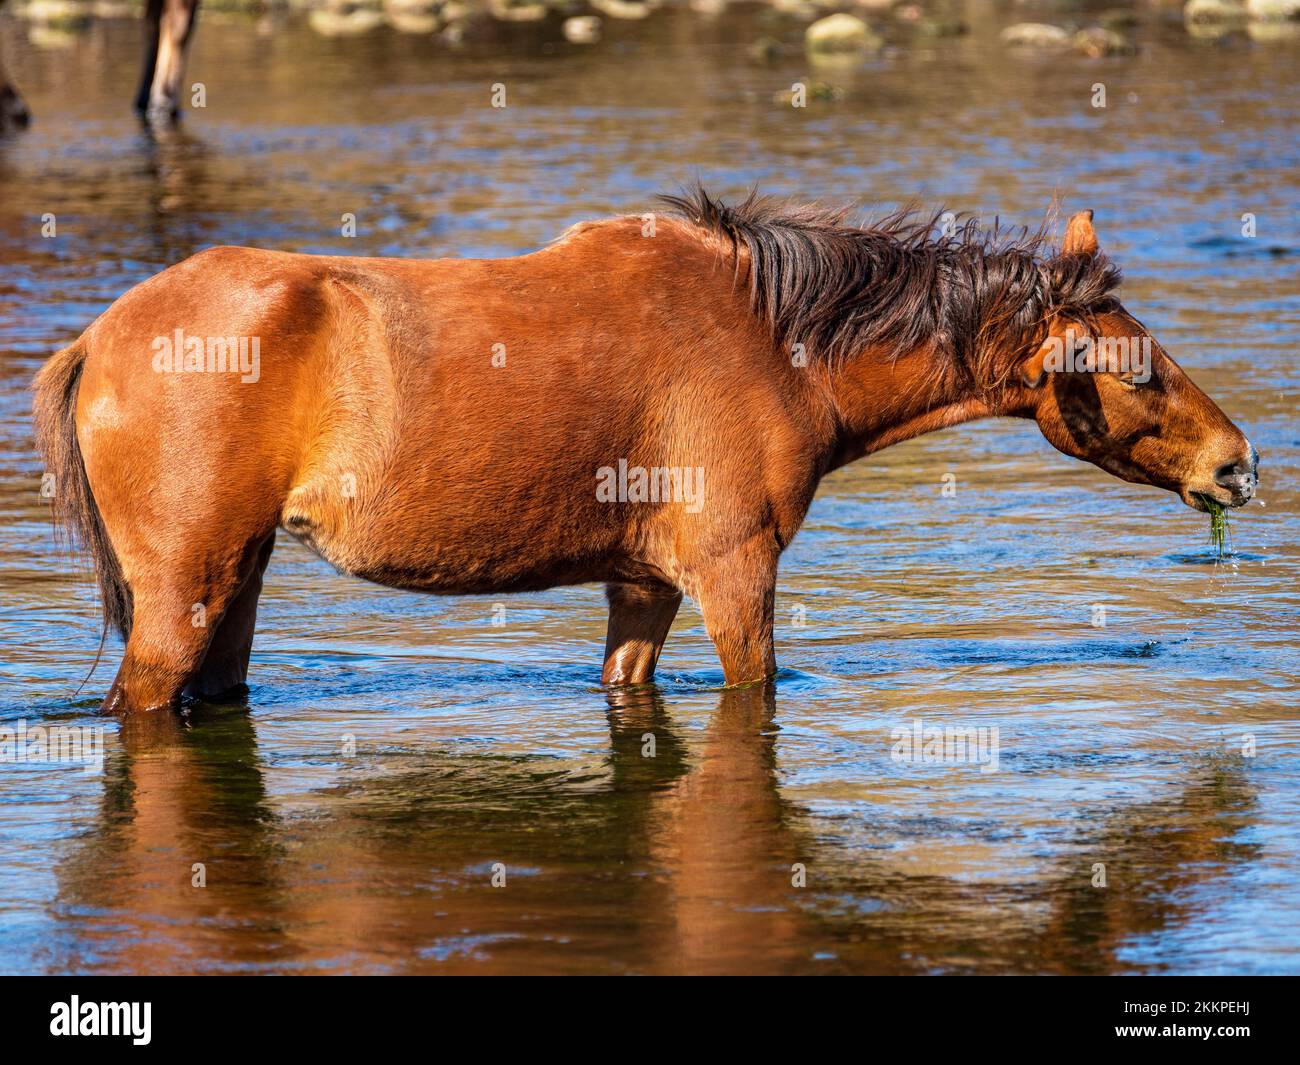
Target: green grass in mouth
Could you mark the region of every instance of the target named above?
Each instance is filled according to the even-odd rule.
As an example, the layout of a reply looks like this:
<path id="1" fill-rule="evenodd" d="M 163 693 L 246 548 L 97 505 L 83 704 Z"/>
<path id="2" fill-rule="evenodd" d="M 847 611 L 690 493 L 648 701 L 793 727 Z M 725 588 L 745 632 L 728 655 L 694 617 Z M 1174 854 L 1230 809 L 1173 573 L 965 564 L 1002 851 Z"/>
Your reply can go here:
<path id="1" fill-rule="evenodd" d="M 1216 558 L 1220 560 L 1224 557 L 1230 545 L 1230 534 L 1226 508 L 1221 504 L 1201 494 L 1199 497 L 1205 506 L 1210 516 L 1210 542 L 1215 550 Z"/>

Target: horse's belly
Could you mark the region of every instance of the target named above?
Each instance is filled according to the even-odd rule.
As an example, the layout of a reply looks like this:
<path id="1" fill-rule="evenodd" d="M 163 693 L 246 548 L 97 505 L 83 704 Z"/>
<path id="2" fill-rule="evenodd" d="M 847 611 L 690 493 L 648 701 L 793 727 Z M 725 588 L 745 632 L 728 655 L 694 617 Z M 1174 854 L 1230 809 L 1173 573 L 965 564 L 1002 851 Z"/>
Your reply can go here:
<path id="1" fill-rule="evenodd" d="M 444 594 L 478 594 L 535 591 L 558 585 L 610 579 L 620 571 L 624 534 L 608 513 L 595 512 L 579 498 L 537 509 L 532 500 L 515 498 L 502 489 L 492 506 L 470 506 L 458 492 L 421 492 L 417 485 L 402 493 L 374 492 L 368 499 L 359 493 L 351 505 L 311 505 L 304 502 L 311 491 L 310 485 L 287 505 L 284 528 L 318 553 L 341 572 L 394 588 Z"/>

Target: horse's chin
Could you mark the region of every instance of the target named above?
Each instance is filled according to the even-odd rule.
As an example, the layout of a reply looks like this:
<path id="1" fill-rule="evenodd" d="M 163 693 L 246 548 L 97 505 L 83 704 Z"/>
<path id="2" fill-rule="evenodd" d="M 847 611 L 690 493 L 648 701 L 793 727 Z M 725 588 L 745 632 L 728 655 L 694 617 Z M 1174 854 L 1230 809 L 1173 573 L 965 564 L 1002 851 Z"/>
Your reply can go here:
<path id="1" fill-rule="evenodd" d="M 1208 513 L 1207 499 L 1225 508 L 1235 508 L 1244 504 L 1245 499 L 1237 500 L 1231 492 L 1218 487 L 1209 490 L 1193 489 L 1185 486 L 1179 490 L 1179 495 L 1187 506 L 1204 513 Z"/>

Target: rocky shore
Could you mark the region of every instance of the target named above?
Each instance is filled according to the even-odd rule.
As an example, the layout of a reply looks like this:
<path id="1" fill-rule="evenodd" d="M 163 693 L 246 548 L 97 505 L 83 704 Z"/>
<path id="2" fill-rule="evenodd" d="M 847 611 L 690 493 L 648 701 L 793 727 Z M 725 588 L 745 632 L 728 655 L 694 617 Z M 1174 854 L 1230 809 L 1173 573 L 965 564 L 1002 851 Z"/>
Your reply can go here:
<path id="1" fill-rule="evenodd" d="M 731 6 L 766 6 L 789 31 L 791 23 L 802 25 L 802 50 L 814 61 L 844 64 L 879 53 L 890 47 L 964 36 L 975 27 L 993 26 L 1007 50 L 1073 53 L 1096 58 L 1130 55 L 1141 48 L 1143 35 L 1154 26 L 1176 24 L 1194 38 L 1217 38 L 1239 33 L 1260 41 L 1300 39 L 1300 0 L 1152 0 L 1102 8 L 1072 0 L 1042 0 L 1005 5 L 979 0 L 608 0 L 202 0 L 203 18 L 236 16 L 267 20 L 299 16 L 321 35 L 339 37 L 366 34 L 386 26 L 403 33 L 433 36 L 454 47 L 490 23 L 536 24 L 538 30 L 577 46 L 599 44 L 611 22 L 651 19 L 660 9 L 672 6 L 688 7 L 703 18 L 722 18 Z M 139 17 L 144 0 L 21 0 L 7 5 L 37 45 L 75 37 L 95 19 Z M 791 33 L 752 40 L 749 50 L 756 60 L 771 60 L 790 50 Z M 1033 15 L 1033 19 L 1019 20 L 1017 14 Z"/>

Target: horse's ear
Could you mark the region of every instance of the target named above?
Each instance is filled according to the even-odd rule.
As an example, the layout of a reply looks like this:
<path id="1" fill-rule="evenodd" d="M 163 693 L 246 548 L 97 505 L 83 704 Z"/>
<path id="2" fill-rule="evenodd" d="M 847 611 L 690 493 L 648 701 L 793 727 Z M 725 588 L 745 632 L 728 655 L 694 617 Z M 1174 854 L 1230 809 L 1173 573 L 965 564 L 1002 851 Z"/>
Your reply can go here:
<path id="1" fill-rule="evenodd" d="M 1092 224 L 1093 213 L 1091 209 L 1075 213 L 1068 222 L 1062 244 L 1062 253 L 1066 255 L 1075 255 L 1090 256 L 1096 254 L 1099 247 L 1095 231 Z"/>
<path id="2" fill-rule="evenodd" d="M 1022 362 L 1020 368 L 1020 375 L 1022 383 L 1030 388 L 1038 388 L 1042 384 L 1046 374 L 1046 362 L 1053 348 L 1053 338 L 1049 337 L 1036 351 Z"/>

